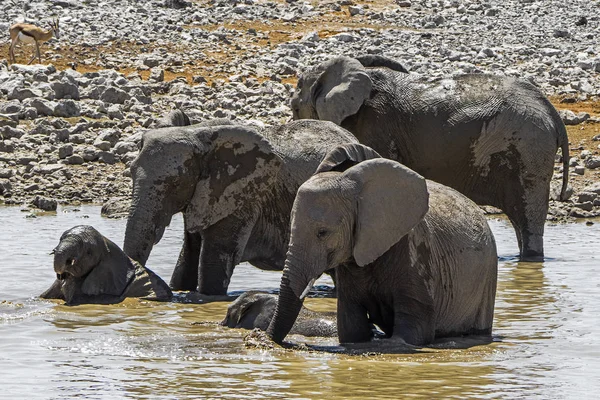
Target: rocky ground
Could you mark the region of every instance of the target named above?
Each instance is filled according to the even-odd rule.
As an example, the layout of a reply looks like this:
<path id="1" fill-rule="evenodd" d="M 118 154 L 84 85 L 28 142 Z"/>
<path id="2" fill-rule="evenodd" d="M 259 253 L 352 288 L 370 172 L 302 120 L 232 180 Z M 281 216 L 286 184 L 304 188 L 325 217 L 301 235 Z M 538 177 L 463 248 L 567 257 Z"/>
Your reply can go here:
<path id="1" fill-rule="evenodd" d="M 287 104 L 299 73 L 334 55 L 380 54 L 398 59 L 412 72 L 436 77 L 465 72 L 483 72 L 522 77 L 538 85 L 560 110 L 569 132 L 571 157 L 570 182 L 574 193 L 568 203 L 551 202 L 550 220 L 600 216 L 600 18 L 597 0 L 505 0 L 501 2 L 473 0 L 356 1 L 172 0 L 74 0 L 18 1 L 0 3 L 0 32 L 5 32 L 5 40 L 0 39 L 0 56 L 8 59 L 8 27 L 19 20 L 42 25 L 53 16 L 60 16 L 61 36 L 42 45 L 42 65 L 12 65 L 0 60 L 0 201 L 53 210 L 57 203 L 99 202 L 130 197 L 131 186 L 128 165 L 135 158 L 140 135 L 172 109 L 182 109 L 196 121 L 217 117 L 244 120 L 258 125 L 283 123 L 292 116 Z M 33 45 L 21 45 L 16 51 L 18 62 L 27 62 L 33 53 Z M 555 187 L 560 184 L 561 164 L 556 163 Z"/>

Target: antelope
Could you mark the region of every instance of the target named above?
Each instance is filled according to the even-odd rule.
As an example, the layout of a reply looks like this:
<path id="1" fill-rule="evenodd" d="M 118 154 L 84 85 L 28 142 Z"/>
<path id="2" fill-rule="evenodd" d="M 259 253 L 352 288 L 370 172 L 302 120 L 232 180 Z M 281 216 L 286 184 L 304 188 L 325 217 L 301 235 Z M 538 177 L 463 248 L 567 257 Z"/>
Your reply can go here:
<path id="1" fill-rule="evenodd" d="M 36 53 L 39 61 L 41 64 L 41 59 L 39 45 L 49 40 L 54 36 L 58 39 L 60 38 L 59 23 L 59 19 L 57 18 L 50 22 L 50 28 L 46 30 L 32 24 L 20 23 L 13 24 L 9 29 L 11 40 L 11 44 L 9 48 L 9 61 L 16 63 L 14 52 L 15 45 L 20 42 L 27 43 L 35 43 L 36 47 Z M 27 65 L 31 64 L 36 57 L 35 53 L 34 55 Z"/>

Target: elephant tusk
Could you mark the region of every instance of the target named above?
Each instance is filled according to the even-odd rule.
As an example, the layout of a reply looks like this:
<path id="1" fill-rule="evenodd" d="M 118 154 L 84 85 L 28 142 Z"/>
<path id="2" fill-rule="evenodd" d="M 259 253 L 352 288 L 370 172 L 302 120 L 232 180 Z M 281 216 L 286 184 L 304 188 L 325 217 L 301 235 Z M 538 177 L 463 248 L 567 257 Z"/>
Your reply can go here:
<path id="1" fill-rule="evenodd" d="M 314 279 L 311 279 L 306 287 L 300 296 L 299 299 L 302 300 L 307 296 L 309 292 L 312 288 L 316 280 L 316 278 L 312 278 Z"/>

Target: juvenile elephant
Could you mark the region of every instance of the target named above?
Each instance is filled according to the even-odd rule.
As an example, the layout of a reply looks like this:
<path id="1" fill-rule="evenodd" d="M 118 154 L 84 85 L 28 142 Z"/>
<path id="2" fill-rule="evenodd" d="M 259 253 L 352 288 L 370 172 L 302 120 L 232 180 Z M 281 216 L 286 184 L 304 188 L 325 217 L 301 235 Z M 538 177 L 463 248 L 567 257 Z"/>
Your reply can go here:
<path id="1" fill-rule="evenodd" d="M 51 287 L 39 297 L 47 299 L 64 299 L 68 305 L 91 303 L 109 304 L 118 303 L 128 297 L 141 297 L 153 300 L 164 301 L 171 300 L 172 292 L 166 283 L 152 271 L 131 260 L 118 246 L 101 234 L 93 226 L 80 225 L 63 232 L 58 245 L 53 251 L 54 257 L 54 269 L 58 277 Z"/>
<path id="2" fill-rule="evenodd" d="M 276 295 L 255 291 L 249 291 L 244 293 L 228 306 L 227 314 L 221 324 L 230 328 L 241 328 L 250 330 L 257 328 L 266 331 L 277 307 L 277 297 Z M 306 336 L 319 336 L 328 337 L 337 336 L 336 319 L 336 314 L 333 312 L 314 312 L 304 307 L 302 307 L 296 320 L 289 334 L 298 334 Z"/>
<path id="3" fill-rule="evenodd" d="M 329 149 L 338 144 L 357 141 L 352 134 L 331 122 L 307 120 L 293 122 L 259 132 L 253 128 L 241 125 L 214 125 L 210 123 L 152 130 L 143 134 L 141 152 L 132 163 L 133 197 L 125 233 L 124 252 L 144 265 L 154 244 L 158 242 L 174 214 L 183 211 L 184 227 L 184 243 L 170 282 L 174 290 L 197 290 L 204 295 L 225 295 L 235 266 L 244 260 L 262 269 L 283 270 L 289 235 L 289 215 L 297 189 L 314 171 Z"/>
<path id="4" fill-rule="evenodd" d="M 281 343 L 290 330 L 302 306 L 303 299 L 317 277 L 328 268 L 336 268 L 337 310 L 337 328 L 340 343 L 367 342 L 372 336 L 371 324 L 376 325 L 390 338 L 413 345 L 425 345 L 437 338 L 469 334 L 490 334 L 492 328 L 497 272 L 497 254 L 493 235 L 481 210 L 473 202 L 449 187 L 430 181 L 395 161 L 381 158 L 371 149 L 358 145 L 346 145 L 333 150 L 322 163 L 315 174 L 299 188 L 292 210 L 290 243 L 282 279 L 276 313 L 266 333 L 275 341 Z"/>
<path id="5" fill-rule="evenodd" d="M 398 161 L 427 178 L 454 188 L 480 205 L 492 205 L 503 210 L 514 226 L 522 260 L 543 260 L 543 236 L 548 207 L 550 186 L 557 149 L 562 148 L 563 172 L 561 199 L 566 200 L 569 154 L 567 133 L 560 117 L 552 105 L 536 87 L 524 80 L 484 74 L 472 74 L 431 81 L 429 77 L 410 74 L 398 63 L 384 57 L 365 56 L 358 59 L 343 57 L 334 58 L 303 74 L 299 80 L 291 103 L 294 119 L 311 118 L 333 121 L 352 132 L 362 144 L 370 146 L 385 157 Z"/>

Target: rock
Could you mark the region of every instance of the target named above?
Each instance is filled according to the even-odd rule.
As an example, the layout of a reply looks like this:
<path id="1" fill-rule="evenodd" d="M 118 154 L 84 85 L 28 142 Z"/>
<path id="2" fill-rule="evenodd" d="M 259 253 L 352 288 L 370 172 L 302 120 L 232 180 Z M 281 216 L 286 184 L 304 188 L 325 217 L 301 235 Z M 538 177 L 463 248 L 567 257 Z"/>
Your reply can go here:
<path id="1" fill-rule="evenodd" d="M 588 19 L 584 16 L 583 16 L 579 18 L 575 24 L 577 26 L 583 26 L 587 25 L 588 21 Z"/>
<path id="2" fill-rule="evenodd" d="M 54 111 L 57 105 L 57 103 L 53 101 L 46 100 L 41 98 L 31 98 L 33 99 L 28 99 L 23 102 L 27 106 L 35 108 L 38 114 L 42 116 L 54 116 Z"/>
<path id="3" fill-rule="evenodd" d="M 111 147 L 111 146 L 110 142 L 106 141 L 98 140 L 98 139 L 94 142 L 94 146 L 99 149 L 103 151 L 110 151 Z"/>
<path id="4" fill-rule="evenodd" d="M 580 209 L 580 208 L 575 207 L 570 210 L 569 215 L 569 216 L 577 218 L 591 218 L 595 216 L 595 215 L 588 211 Z"/>
<path id="5" fill-rule="evenodd" d="M 121 198 L 112 198 L 103 205 L 101 209 L 101 216 L 109 218 L 124 218 L 128 217 L 130 205 L 129 199 Z"/>
<path id="6" fill-rule="evenodd" d="M 123 104 L 130 99 L 130 95 L 125 91 L 115 87 L 107 87 L 101 95 L 99 99 L 107 103 L 118 104 Z"/>
<path id="7" fill-rule="evenodd" d="M 60 159 L 64 159 L 72 155 L 73 155 L 73 146 L 69 144 L 61 146 L 58 149 L 58 154 Z"/>
<path id="8" fill-rule="evenodd" d="M 351 16 L 360 15 L 364 14 L 364 10 L 362 6 L 349 6 L 349 9 L 348 9 Z"/>
<path id="9" fill-rule="evenodd" d="M 578 203 L 580 203 L 593 202 L 598 196 L 598 194 L 593 192 L 582 192 L 578 194 Z"/>
<path id="10" fill-rule="evenodd" d="M 116 129 L 107 129 L 100 131 L 97 137 L 94 142 L 95 143 L 106 141 L 109 142 L 111 147 L 115 146 L 117 142 L 118 142 L 121 135 L 120 131 Z"/>
<path id="11" fill-rule="evenodd" d="M 113 104 L 108 108 L 107 113 L 109 118 L 114 119 L 123 120 L 125 117 L 122 111 L 121 110 L 119 105 L 115 104 Z"/>
<path id="12" fill-rule="evenodd" d="M 163 82 L 164 80 L 164 70 L 161 68 L 151 68 L 151 73 L 148 80 L 151 82 Z"/>
<path id="13" fill-rule="evenodd" d="M 555 29 L 553 32 L 553 36 L 556 38 L 567 38 L 571 36 L 570 32 L 568 30 L 560 29 Z"/>
<path id="14" fill-rule="evenodd" d="M 400 7 L 410 7 L 412 6 L 412 2 L 407 0 L 396 0 L 396 4 Z"/>
<path id="15" fill-rule="evenodd" d="M 114 154 L 121 155 L 131 152 L 133 152 L 137 151 L 137 146 L 135 143 L 131 142 L 119 142 L 114 146 L 113 151 Z"/>
<path id="16" fill-rule="evenodd" d="M 550 198 L 555 201 L 561 201 L 560 197 L 562 186 L 562 181 L 560 184 L 553 182 L 552 182 L 550 190 Z M 565 201 L 569 200 L 572 196 L 574 191 L 571 185 L 568 185 L 566 190 L 565 193 L 565 199 L 562 200 Z"/>
<path id="17" fill-rule="evenodd" d="M 32 202 L 33 205 L 38 208 L 45 211 L 56 211 L 57 209 L 57 201 L 52 199 L 50 199 L 40 196 L 36 196 Z"/>
<path id="18" fill-rule="evenodd" d="M 597 182 L 593 184 L 585 187 L 583 190 L 583 192 L 599 194 L 600 196 L 600 182 Z"/>
<path id="19" fill-rule="evenodd" d="M 1 128 L 0 129 L 0 138 L 5 139 L 17 138 L 21 138 L 26 133 L 23 129 L 14 128 L 10 126 L 5 126 Z"/>
<path id="20" fill-rule="evenodd" d="M 12 141 L 10 140 L 0 140 L 0 153 L 13 153 L 15 149 L 15 147 Z"/>
<path id="21" fill-rule="evenodd" d="M 69 99 L 60 100 L 54 109 L 53 115 L 57 117 L 62 117 L 67 118 L 76 117 L 80 115 L 81 111 L 79 104 L 73 100 Z"/>
<path id="22" fill-rule="evenodd" d="M 565 125 L 577 125 L 585 121 L 590 118 L 590 114 L 583 112 L 576 114 L 570 110 L 559 110 L 559 114 L 561 117 Z"/>
<path id="23" fill-rule="evenodd" d="M 577 165 L 574 169 L 573 172 L 576 174 L 580 175 L 584 175 L 585 173 L 585 167 Z"/>
<path id="24" fill-rule="evenodd" d="M 56 99 L 68 99 L 79 100 L 80 96 L 79 90 L 78 86 L 68 81 L 63 81 L 59 82 L 53 82 L 50 87 L 54 90 Z"/>
<path id="25" fill-rule="evenodd" d="M 101 151 L 98 155 L 98 159 L 99 161 L 110 165 L 114 164 L 118 161 L 115 155 L 107 151 Z"/>
<path id="26" fill-rule="evenodd" d="M 593 209 L 593 203 L 590 201 L 586 201 L 588 202 L 581 203 L 577 203 L 573 204 L 573 207 L 579 208 L 586 211 L 592 211 Z"/>
<path id="27" fill-rule="evenodd" d="M 595 169 L 599 167 L 600 167 L 600 158 L 598 157 L 592 157 L 585 160 L 584 164 L 586 168 L 591 169 Z"/>
<path id="28" fill-rule="evenodd" d="M 85 162 L 84 158 L 78 155 L 72 155 L 67 157 L 66 157 L 65 161 L 66 159 L 67 164 L 74 165 L 79 165 L 84 163 Z"/>
<path id="29" fill-rule="evenodd" d="M 3 168 L 1 169 L 0 170 L 0 178 L 7 179 L 12 177 L 14 173 L 12 169 Z"/>
<path id="30" fill-rule="evenodd" d="M 49 175 L 55 173 L 55 172 L 63 169 L 65 165 L 59 164 L 46 164 L 48 165 L 43 165 L 39 167 L 39 173 L 43 175 Z"/>
<path id="31" fill-rule="evenodd" d="M 0 195 L 2 195 L 6 198 L 11 197 L 11 194 L 12 186 L 11 182 L 6 180 L 7 181 L 0 181 Z"/>
<path id="32" fill-rule="evenodd" d="M 43 93 L 39 90 L 28 88 L 15 87 L 8 95 L 8 100 L 12 100 L 15 99 L 21 101 L 30 98 L 38 97 L 42 97 Z"/>

